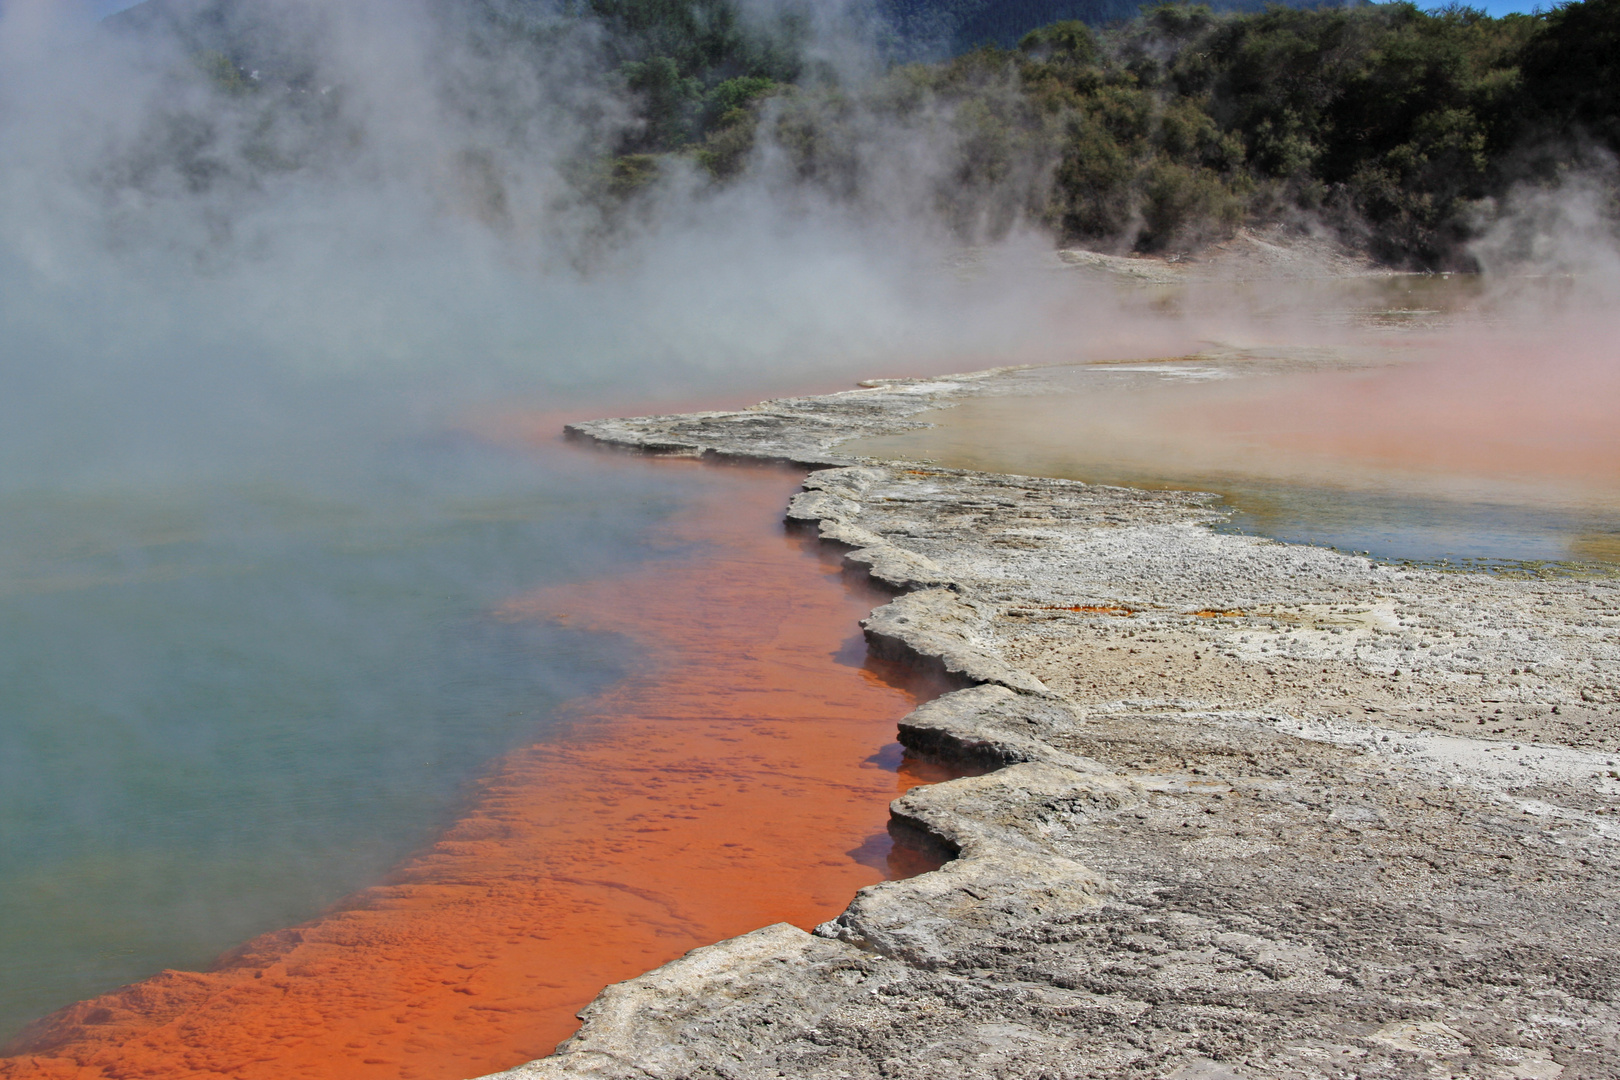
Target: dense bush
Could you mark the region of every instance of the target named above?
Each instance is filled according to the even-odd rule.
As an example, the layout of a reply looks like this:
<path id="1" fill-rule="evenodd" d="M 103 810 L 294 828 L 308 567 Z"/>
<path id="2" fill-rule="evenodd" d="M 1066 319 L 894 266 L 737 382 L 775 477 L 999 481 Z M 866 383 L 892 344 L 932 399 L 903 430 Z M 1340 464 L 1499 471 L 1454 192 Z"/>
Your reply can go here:
<path id="1" fill-rule="evenodd" d="M 1542 18 L 1543 28 L 1526 42 L 1520 60 L 1526 91 L 1526 105 L 1544 125 L 1556 132 L 1576 132 L 1599 140 L 1612 152 L 1620 152 L 1620 0 L 1589 0 L 1559 6 Z"/>
<path id="2" fill-rule="evenodd" d="M 1277 6 L 1252 14 L 1218 14 L 1204 6 L 1165 4 L 1099 31 L 1076 20 L 1028 32 L 1014 49 L 986 47 L 903 78 L 925 89 L 932 111 L 954 110 L 964 122 L 934 126 L 931 133 L 962 186 L 947 202 L 974 197 L 1023 206 L 1026 219 L 1047 224 L 1060 239 L 1150 250 L 1196 245 L 1249 222 L 1308 215 L 1343 231 L 1389 262 L 1417 266 L 1464 265 L 1463 249 L 1482 204 L 1515 182 L 1556 173 L 1593 142 L 1620 151 L 1620 0 L 1583 0 L 1540 15 L 1492 18 L 1465 6 L 1426 11 L 1406 2 L 1306 9 Z M 897 123 L 930 111 L 916 101 L 896 112 L 893 91 L 881 88 L 868 94 L 872 109 L 889 109 Z M 957 206 L 951 219 L 983 226 L 1008 221 L 1004 213 L 971 215 Z"/>

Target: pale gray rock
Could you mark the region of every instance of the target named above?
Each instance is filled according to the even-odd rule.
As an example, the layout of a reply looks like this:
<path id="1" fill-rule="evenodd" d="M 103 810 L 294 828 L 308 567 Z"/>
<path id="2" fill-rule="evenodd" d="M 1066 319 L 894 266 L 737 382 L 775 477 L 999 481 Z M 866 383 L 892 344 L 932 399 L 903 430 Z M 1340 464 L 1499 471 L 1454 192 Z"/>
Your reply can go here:
<path id="1" fill-rule="evenodd" d="M 1059 750 L 1038 736 L 1047 732 L 1072 730 L 1077 720 L 1067 706 L 1053 697 L 1017 693 L 1001 685 L 983 685 L 944 695 L 919 707 L 900 722 L 899 735 L 904 745 L 923 756 L 971 767 L 998 768 L 1027 761 L 1045 761 L 1078 771 L 1106 770 L 1097 763 Z"/>
<path id="2" fill-rule="evenodd" d="M 950 678 L 969 683 L 993 683 L 1015 690 L 1040 693 L 1046 690 L 1037 678 L 1000 660 L 984 634 L 989 620 L 985 608 L 948 588 L 932 588 L 904 595 L 874 611 L 861 624 L 872 652 L 882 657 L 936 666 Z"/>
<path id="3" fill-rule="evenodd" d="M 810 934 L 780 925 L 709 947 L 602 993 L 557 1055 L 504 1076 L 646 1078 L 1162 1078 L 1234 1080 L 1380 1077 L 1563 1080 L 1620 1076 L 1620 590 L 1611 578 L 1526 580 L 1395 567 L 1338 552 L 1216 532 L 1207 497 L 863 461 L 812 473 L 787 516 L 847 549 L 849 563 L 900 594 L 864 622 L 873 650 L 935 666 L 958 688 L 918 708 L 899 728 L 908 751 L 976 774 L 912 790 L 892 805 L 891 833 L 946 860 L 940 870 L 863 889 L 843 914 Z M 635 447 L 837 464 L 839 436 L 889 431 L 962 394 L 1017 392 L 1042 376 L 1011 371 L 763 406 L 761 412 L 585 425 L 582 430 Z"/>
<path id="4" fill-rule="evenodd" d="M 834 452 L 837 444 L 862 435 L 888 434 L 926 425 L 912 418 L 951 397 L 973 395 L 982 387 L 995 393 L 996 377 L 1017 369 L 995 369 L 944 380 L 874 380 L 858 389 L 826 397 L 777 399 L 739 411 L 598 420 L 567 425 L 568 435 L 649 453 L 677 456 L 768 460 L 812 467 L 855 464 L 855 459 Z M 825 403 L 832 398 L 838 401 L 837 415 L 828 413 Z"/>

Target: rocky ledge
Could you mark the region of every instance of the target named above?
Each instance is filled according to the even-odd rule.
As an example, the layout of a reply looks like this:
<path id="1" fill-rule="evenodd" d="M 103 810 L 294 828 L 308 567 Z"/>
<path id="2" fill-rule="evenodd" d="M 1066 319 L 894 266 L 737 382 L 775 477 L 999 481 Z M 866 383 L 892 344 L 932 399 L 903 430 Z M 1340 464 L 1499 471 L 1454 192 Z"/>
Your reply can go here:
<path id="1" fill-rule="evenodd" d="M 908 750 L 980 773 L 912 791 L 892 804 L 896 842 L 934 847 L 949 859 L 939 871 L 863 889 L 841 916 L 810 933 L 781 924 L 706 948 L 602 993 L 558 1054 L 500 1075 L 517 1078 L 1256 1078 L 1402 1077 L 1543 1080 L 1620 1076 L 1620 582 L 1602 578 L 1535 580 L 1417 570 L 1209 529 L 1222 516 L 1207 497 L 841 458 L 841 440 L 920 424 L 918 413 L 969 394 L 1031 392 L 1040 370 L 1008 370 L 944 379 L 877 383 L 846 394 L 769 403 L 748 411 L 579 424 L 574 434 L 651 452 L 788 460 L 817 467 L 788 511 L 897 595 L 863 624 L 875 650 L 939 668 L 959 687 L 907 716 L 899 733 Z"/>

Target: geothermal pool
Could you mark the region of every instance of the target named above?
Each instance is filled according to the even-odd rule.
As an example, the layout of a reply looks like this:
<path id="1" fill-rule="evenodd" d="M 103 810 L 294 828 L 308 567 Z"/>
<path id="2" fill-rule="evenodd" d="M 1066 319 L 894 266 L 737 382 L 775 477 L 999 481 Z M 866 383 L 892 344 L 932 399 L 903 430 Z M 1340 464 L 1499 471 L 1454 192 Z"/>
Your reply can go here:
<path id="1" fill-rule="evenodd" d="M 213 954 L 256 933 L 304 920 L 351 889 L 370 884 L 312 922 L 252 939 L 203 974 L 175 972 L 91 999 L 28 1030 L 0 1076 L 153 1075 L 456 1077 L 480 1074 L 545 1054 L 574 1028 L 573 1013 L 601 988 L 707 943 L 783 919 L 808 927 L 838 913 L 858 887 L 922 868 L 915 854 L 890 848 L 886 804 L 909 785 L 935 777 L 899 756 L 892 725 L 928 690 L 869 661 L 855 621 L 882 599 L 845 579 L 836 555 L 783 529 L 780 512 L 800 473 L 635 459 L 552 446 L 526 461 L 551 485 L 571 481 L 643 505 L 612 546 L 562 571 L 526 563 L 474 521 L 507 521 L 510 546 L 539 539 L 601 546 L 589 536 L 534 535 L 566 506 L 554 502 L 442 524 L 431 560 L 484 552 L 475 586 L 410 576 L 424 567 L 399 551 L 430 546 L 425 536 L 341 536 L 364 568 L 352 619 L 310 647 L 329 654 L 336 687 L 369 707 L 343 711 L 344 700 L 255 703 L 278 670 L 262 652 L 236 697 L 218 690 L 185 710 L 189 649 L 218 666 L 218 625 L 193 612 L 155 648 L 177 664 L 147 677 L 173 686 L 153 710 L 145 752 L 162 759 L 168 723 L 203 745 L 178 769 L 134 755 L 122 773 L 102 776 L 137 811 L 117 830 L 84 830 L 80 863 L 116 845 L 137 887 L 74 893 L 73 867 L 40 844 L 35 881 L 57 873 L 57 909 L 11 900 L 40 930 L 7 946 L 32 962 L 36 991 L 12 999 L 20 1017 L 164 967 L 206 968 Z M 342 648 L 374 616 L 424 622 L 435 630 L 380 676 Z M 289 589 L 338 537 L 311 526 L 310 550 L 260 587 Z M 66 747 L 39 760 L 60 782 L 35 796 L 41 804 L 81 764 Z M 238 614 L 260 632 L 273 611 Z M 149 930 L 133 944 L 117 935 L 137 922 Z M 311 633 L 280 612 L 288 637 Z M 171 595 L 161 590 L 144 602 L 160 611 Z M 213 869 L 233 856 L 253 871 Z M 122 959 L 96 968 L 99 947 Z M 235 671 L 207 670 L 216 687 Z M 201 926 L 197 911 L 224 913 Z"/>
<path id="2" fill-rule="evenodd" d="M 286 485 L 235 490 L 200 484 L 181 489 L 11 495 L 0 508 L 0 710 L 8 721 L 0 731 L 0 828 L 7 872 L 0 880 L 0 1022 L 7 1035 L 47 1011 L 167 967 L 197 969 L 254 934 L 301 921 L 384 871 L 448 824 L 470 781 L 499 753 L 551 731 L 558 703 L 617 679 L 636 651 L 615 635 L 494 617 L 494 608 L 517 592 L 656 559 L 643 534 L 693 495 L 686 483 L 553 454 L 544 460 L 466 438 L 396 446 L 358 492 Z M 605 494 L 618 510 L 608 519 L 596 499 Z"/>

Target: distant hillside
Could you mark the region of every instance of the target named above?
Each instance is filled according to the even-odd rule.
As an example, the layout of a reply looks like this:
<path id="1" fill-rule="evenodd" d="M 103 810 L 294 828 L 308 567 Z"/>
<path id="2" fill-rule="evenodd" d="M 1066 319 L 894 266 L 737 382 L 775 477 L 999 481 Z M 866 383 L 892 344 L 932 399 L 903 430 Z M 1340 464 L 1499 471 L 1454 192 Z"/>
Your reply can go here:
<path id="1" fill-rule="evenodd" d="M 938 59 L 987 44 L 1011 49 L 1031 30 L 1060 21 L 1076 20 L 1096 28 L 1137 17 L 1146 5 L 1142 0 L 872 0 L 885 50 L 897 59 Z M 277 69 L 298 67 L 301 41 L 289 39 L 286 13 L 277 14 L 273 29 L 263 5 L 241 0 L 148 0 L 104 20 L 107 27 L 128 32 L 173 34 L 195 51 L 219 51 L 244 64 Z M 692 38 L 701 28 L 735 21 L 725 0 L 691 0 L 683 4 L 662 0 L 589 0 L 567 7 L 599 19 L 614 27 L 620 37 L 641 37 L 670 47 L 676 38 Z M 503 14 L 526 8 L 558 10 L 540 0 L 511 0 L 495 5 L 488 0 L 460 0 L 468 10 L 499 7 Z M 1279 0 L 1210 0 L 1207 6 L 1216 12 L 1259 11 Z M 1301 8 L 1336 6 L 1342 0 L 1281 0 L 1281 6 Z"/>
<path id="2" fill-rule="evenodd" d="M 903 58 L 932 59 L 958 54 L 987 44 L 1007 48 L 1014 47 L 1029 31 L 1061 21 L 1080 21 L 1094 28 L 1135 18 L 1153 2 L 1140 0 L 876 0 L 880 18 L 890 29 L 889 49 Z M 1279 0 L 1210 0 L 1207 6 L 1218 12 L 1263 10 Z M 1337 6 L 1336 0 L 1281 0 L 1281 6 L 1301 8 Z"/>
<path id="3" fill-rule="evenodd" d="M 494 221 L 507 203 L 502 176 L 520 173 L 526 146 L 555 156 L 559 148 L 530 118 L 574 110 L 547 131 L 572 130 L 565 174 L 596 238 L 607 235 L 663 177 L 698 177 L 720 187 L 770 168 L 773 184 L 811 188 L 855 214 L 926 216 L 970 243 L 992 241 L 1018 228 L 1044 228 L 1060 241 L 1116 250 L 1187 250 L 1231 235 L 1239 226 L 1289 223 L 1332 230 L 1392 265 L 1466 268 L 1471 244 L 1514 190 L 1581 176 L 1604 191 L 1600 215 L 1616 211 L 1612 158 L 1620 153 L 1620 0 L 1578 0 L 1538 14 L 1493 18 L 1467 6 L 1425 10 L 1411 3 L 1279 4 L 1224 0 L 1223 7 L 1165 3 L 1133 16 L 1125 0 L 870 0 L 889 19 L 887 71 L 858 82 L 805 47 L 810 23 L 787 2 L 769 19 L 737 0 L 445 0 L 428 8 L 448 61 L 416 73 L 447 114 L 464 118 L 456 167 Z M 324 60 L 319 26 L 335 7 L 254 3 L 250 0 L 149 0 L 106 22 L 116 32 L 173 36 L 198 62 L 182 77 L 213 84 L 192 118 L 164 114 L 126 167 L 103 172 L 148 185 L 177 174 L 189 191 L 231 182 L 249 189 L 266 170 L 289 172 L 354 152 L 365 116 L 345 113 L 350 72 L 335 58 L 317 88 L 299 86 Z M 511 90 L 528 82 L 538 89 L 521 101 Z M 265 93 L 277 84 L 305 93 Z"/>
<path id="4" fill-rule="evenodd" d="M 318 26 L 300 21 L 294 9 L 278 6 L 272 17 L 263 5 L 241 0 L 148 0 L 103 19 L 102 26 L 118 34 L 167 37 L 179 43 L 183 50 L 195 55 L 216 54 L 227 58 L 243 72 L 259 70 L 264 80 L 280 83 L 297 83 L 308 77 L 319 34 Z"/>

